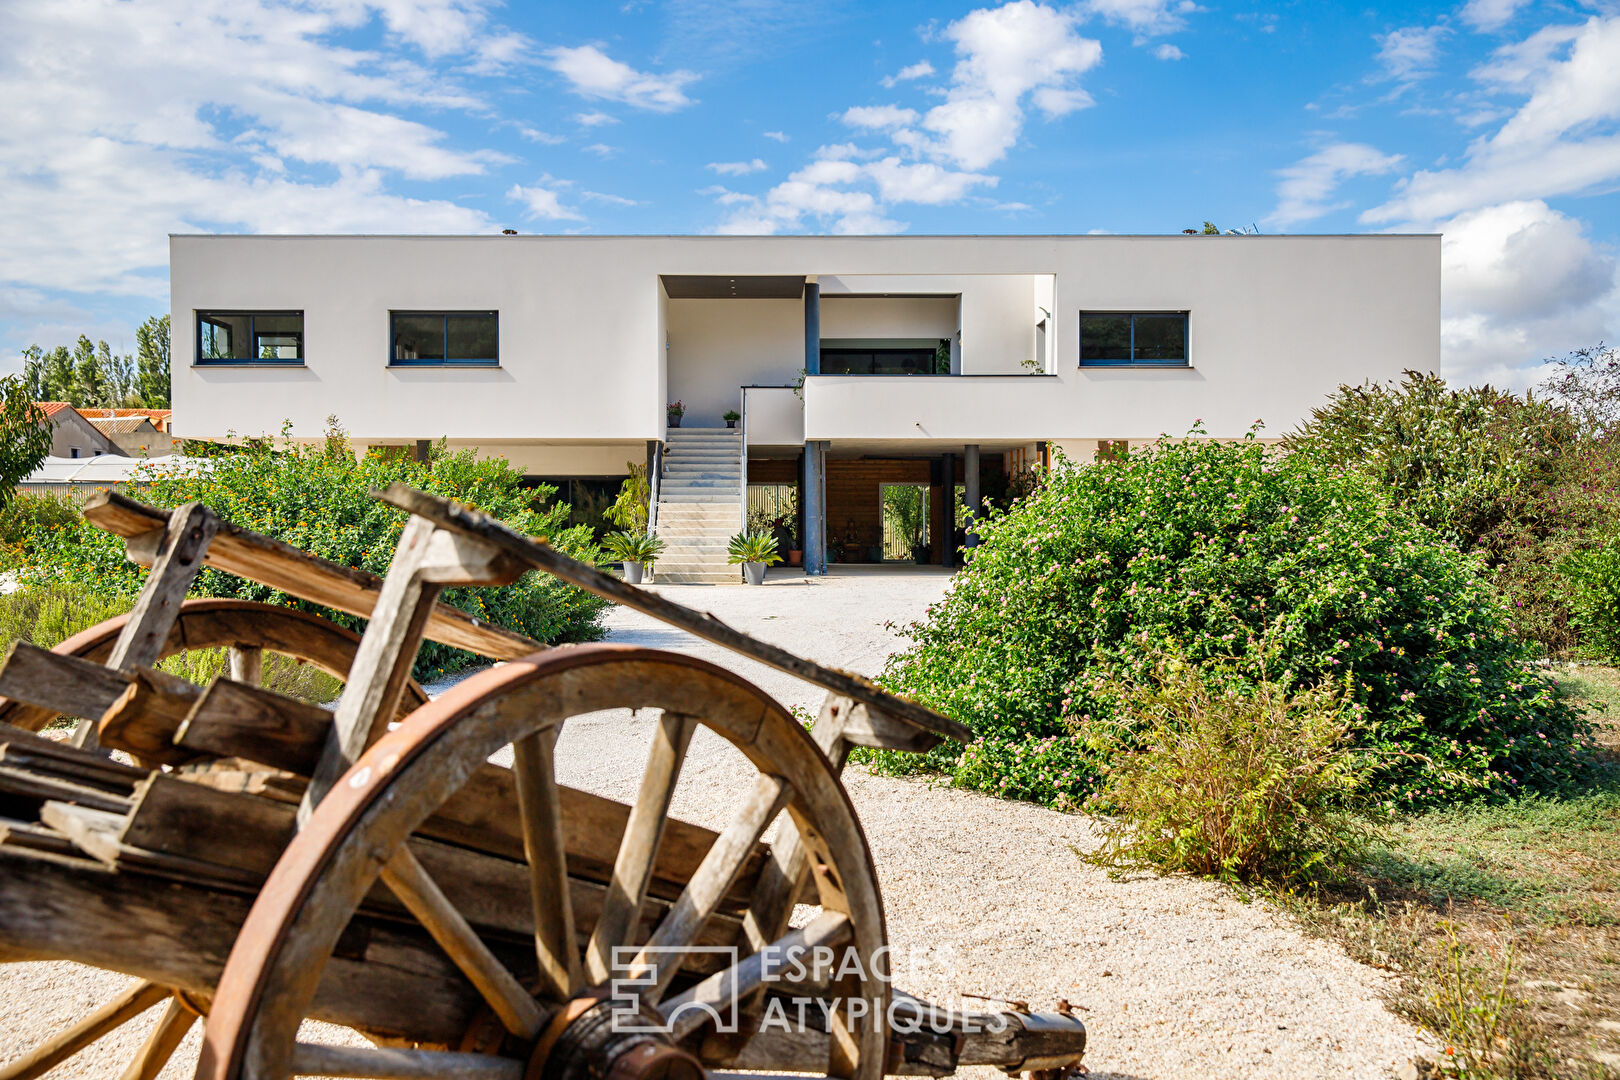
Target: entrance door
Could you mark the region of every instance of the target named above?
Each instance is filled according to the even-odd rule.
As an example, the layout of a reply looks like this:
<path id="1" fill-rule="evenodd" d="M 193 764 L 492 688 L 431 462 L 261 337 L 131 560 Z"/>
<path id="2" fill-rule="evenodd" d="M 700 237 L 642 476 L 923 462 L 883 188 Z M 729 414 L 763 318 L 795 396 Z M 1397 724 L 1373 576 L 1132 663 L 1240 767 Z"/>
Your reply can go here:
<path id="1" fill-rule="evenodd" d="M 882 556 L 885 561 L 926 563 L 930 560 L 929 486 L 925 484 L 883 483 L 880 487 L 882 529 Z"/>

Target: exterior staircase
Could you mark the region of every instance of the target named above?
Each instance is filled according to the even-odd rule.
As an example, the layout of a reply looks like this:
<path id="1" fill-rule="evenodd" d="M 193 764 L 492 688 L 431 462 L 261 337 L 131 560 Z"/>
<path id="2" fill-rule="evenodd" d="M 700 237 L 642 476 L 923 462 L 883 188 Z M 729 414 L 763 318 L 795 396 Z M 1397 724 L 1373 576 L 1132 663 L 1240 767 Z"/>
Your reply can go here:
<path id="1" fill-rule="evenodd" d="M 654 578 L 658 583 L 735 583 L 741 580 L 740 568 L 726 563 L 728 539 L 743 528 L 741 505 L 743 484 L 740 431 L 726 428 L 670 428 L 666 433 L 655 530 L 667 546 L 656 562 Z"/>

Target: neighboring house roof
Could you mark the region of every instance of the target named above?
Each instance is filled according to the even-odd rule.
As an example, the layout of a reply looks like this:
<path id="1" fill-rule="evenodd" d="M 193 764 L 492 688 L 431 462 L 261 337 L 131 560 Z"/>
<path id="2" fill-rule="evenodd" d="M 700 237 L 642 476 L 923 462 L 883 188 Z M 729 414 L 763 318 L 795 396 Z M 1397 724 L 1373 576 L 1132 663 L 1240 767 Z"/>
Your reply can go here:
<path id="1" fill-rule="evenodd" d="M 148 417 L 140 415 L 106 417 L 93 415 L 85 415 L 86 420 L 105 435 L 134 433 L 144 426 L 152 426 Z"/>
<path id="2" fill-rule="evenodd" d="M 91 420 L 110 418 L 143 417 L 149 420 L 158 431 L 166 431 L 172 417 L 171 409 L 123 408 L 88 408 L 78 410 Z"/>
<path id="3" fill-rule="evenodd" d="M 58 401 L 39 401 L 35 403 L 49 418 L 64 409 L 72 409 L 71 403 Z"/>
<path id="4" fill-rule="evenodd" d="M 115 454 L 103 454 L 88 458 L 47 457 L 41 466 L 20 482 L 25 485 L 60 484 L 114 484 L 129 481 L 137 469 L 143 466 L 171 469 L 186 469 L 205 470 L 212 467 L 209 459 L 171 455 L 142 459 L 137 459 Z"/>

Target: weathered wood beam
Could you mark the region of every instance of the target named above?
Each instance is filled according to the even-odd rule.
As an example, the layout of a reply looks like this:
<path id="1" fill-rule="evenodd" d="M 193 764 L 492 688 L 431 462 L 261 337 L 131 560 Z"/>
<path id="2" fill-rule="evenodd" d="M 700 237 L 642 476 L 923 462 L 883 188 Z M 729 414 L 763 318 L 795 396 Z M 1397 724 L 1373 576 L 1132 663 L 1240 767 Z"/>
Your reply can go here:
<path id="1" fill-rule="evenodd" d="M 140 977 L 161 985 L 211 996 L 253 897 L 130 873 L 113 873 L 96 862 L 0 848 L 0 954 L 8 960 L 69 960 Z M 478 1016 L 483 1003 L 433 941 L 418 928 L 362 915 L 355 919 L 326 968 L 309 1015 L 314 1018 L 357 1027 L 369 1033 L 454 1044 Z M 499 946 L 503 960 L 522 960 L 527 954 L 526 946 Z"/>
<path id="2" fill-rule="evenodd" d="M 266 585 L 308 601 L 369 619 L 381 589 L 382 577 L 313 556 L 294 547 L 227 522 L 222 522 L 203 560 L 207 565 Z M 448 605 L 438 604 L 429 617 L 424 632 L 429 639 L 497 659 L 513 659 L 546 648 L 541 642 L 491 625 Z M 169 514 L 116 492 L 99 492 L 88 500 L 82 512 L 92 524 L 127 540 L 166 526 Z"/>
<path id="3" fill-rule="evenodd" d="M 929 732 L 964 743 L 973 741 L 975 734 L 964 725 L 888 692 L 864 677 L 822 666 L 736 630 L 713 616 L 679 605 L 649 590 L 641 589 L 566 555 L 542 541 L 522 535 L 496 519 L 454 501 L 432 496 L 397 483 L 376 495 L 379 499 L 447 528 L 483 538 L 528 565 L 591 592 L 802 679 L 871 706 L 889 716 Z"/>

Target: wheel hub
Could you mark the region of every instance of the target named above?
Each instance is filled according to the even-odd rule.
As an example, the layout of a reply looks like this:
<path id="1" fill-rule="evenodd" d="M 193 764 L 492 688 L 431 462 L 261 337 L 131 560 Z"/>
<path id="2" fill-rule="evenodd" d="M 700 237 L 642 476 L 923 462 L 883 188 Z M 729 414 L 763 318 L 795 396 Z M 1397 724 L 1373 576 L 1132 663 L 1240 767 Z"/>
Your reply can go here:
<path id="1" fill-rule="evenodd" d="M 590 997 L 576 998 L 559 1011 L 537 1042 L 525 1072 L 525 1080 L 704 1080 L 703 1066 L 695 1056 L 675 1045 L 661 1029 L 664 1021 L 650 1010 L 631 1011 L 621 1002 Z"/>

